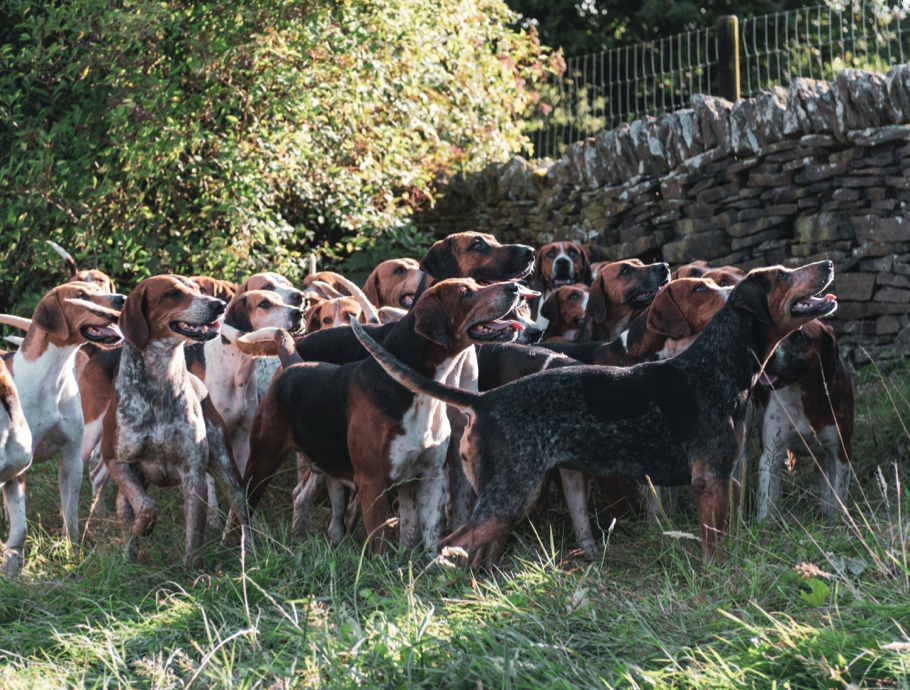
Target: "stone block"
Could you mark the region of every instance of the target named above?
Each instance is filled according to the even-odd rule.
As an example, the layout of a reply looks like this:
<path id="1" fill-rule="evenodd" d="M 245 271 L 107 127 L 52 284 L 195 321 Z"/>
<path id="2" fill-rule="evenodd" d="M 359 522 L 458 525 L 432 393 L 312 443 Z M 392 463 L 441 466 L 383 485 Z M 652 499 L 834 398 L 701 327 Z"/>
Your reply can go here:
<path id="1" fill-rule="evenodd" d="M 770 230 L 732 240 L 730 247 L 732 251 L 736 251 L 765 242 L 765 241 L 775 239 L 783 236 L 786 232 L 784 228 L 774 228 Z"/>
<path id="2" fill-rule="evenodd" d="M 729 236 L 722 230 L 714 230 L 696 234 L 663 245 L 662 252 L 664 260 L 672 264 L 679 264 L 689 262 L 698 259 L 710 259 L 729 253 Z"/>
<path id="3" fill-rule="evenodd" d="M 756 219 L 737 222 L 731 225 L 727 231 L 733 238 L 741 238 L 765 231 L 782 223 L 787 218 L 784 216 L 766 216 Z"/>
<path id="4" fill-rule="evenodd" d="M 799 217 L 796 221 L 796 237 L 803 243 L 849 239 L 853 238 L 853 220 L 850 213 L 823 212 L 811 215 Z"/>
<path id="5" fill-rule="evenodd" d="M 905 242 L 910 241 L 910 219 L 899 216 L 888 218 L 883 218 L 875 215 L 854 216 L 853 222 L 856 238 L 860 241 L 884 243 Z"/>
<path id="6" fill-rule="evenodd" d="M 910 303 L 910 290 L 901 289 L 889 287 L 881 288 L 875 295 L 874 298 L 876 302 L 902 304 L 906 304 Z"/>
<path id="7" fill-rule="evenodd" d="M 861 302 L 871 300 L 875 283 L 875 275 L 867 273 L 843 273 L 835 275 L 835 295 L 841 300 L 847 300 Z"/>

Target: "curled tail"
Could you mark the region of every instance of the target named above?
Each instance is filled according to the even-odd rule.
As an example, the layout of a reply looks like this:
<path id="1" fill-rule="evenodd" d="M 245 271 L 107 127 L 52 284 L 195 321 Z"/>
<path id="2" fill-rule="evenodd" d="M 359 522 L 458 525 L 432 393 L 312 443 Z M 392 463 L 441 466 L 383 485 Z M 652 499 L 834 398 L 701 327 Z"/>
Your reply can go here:
<path id="1" fill-rule="evenodd" d="M 351 323 L 352 328 L 358 340 L 391 377 L 411 392 L 429 396 L 463 410 L 472 409 L 477 403 L 482 394 L 446 386 L 423 376 L 401 362 L 382 347 L 370 336 L 363 329 L 357 320 L 352 318 Z"/>
<path id="2" fill-rule="evenodd" d="M 78 272 L 78 270 L 75 261 L 69 253 L 53 241 L 47 240 L 46 243 L 52 247 L 61 257 L 64 261 L 67 268 L 70 272 L 70 276 L 75 276 Z"/>
<path id="3" fill-rule="evenodd" d="M 303 360 L 297 352 L 294 339 L 284 328 L 267 327 L 241 336 L 236 342 L 239 350 L 252 357 L 273 356 L 278 356 L 283 369 L 298 364 L 303 364 Z"/>

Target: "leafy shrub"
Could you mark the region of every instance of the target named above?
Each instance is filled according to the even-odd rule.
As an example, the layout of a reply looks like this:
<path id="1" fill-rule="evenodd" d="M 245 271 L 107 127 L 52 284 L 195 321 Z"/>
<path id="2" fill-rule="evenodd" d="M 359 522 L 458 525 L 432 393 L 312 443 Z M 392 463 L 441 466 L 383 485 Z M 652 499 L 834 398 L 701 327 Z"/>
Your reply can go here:
<path id="1" fill-rule="evenodd" d="M 521 118 L 550 62 L 533 36 L 506 28 L 513 16 L 500 0 L 416 0 L 380 1 L 250 0 L 235 3 L 134 0 L 70 0 L 61 4 L 34 0 L 8 0 L 0 5 L 0 257 L 0 309 L 29 312 L 44 291 L 62 279 L 59 260 L 43 242 L 51 238 L 71 251 L 81 266 L 102 268 L 124 286 L 156 272 L 201 273 L 234 279 L 267 266 L 298 279 L 306 269 L 306 256 L 316 250 L 330 263 L 361 271 L 369 261 L 397 253 L 419 255 L 429 241 L 408 224 L 410 211 L 433 201 L 432 181 L 439 170 L 455 166 L 478 167 L 522 148 Z"/>

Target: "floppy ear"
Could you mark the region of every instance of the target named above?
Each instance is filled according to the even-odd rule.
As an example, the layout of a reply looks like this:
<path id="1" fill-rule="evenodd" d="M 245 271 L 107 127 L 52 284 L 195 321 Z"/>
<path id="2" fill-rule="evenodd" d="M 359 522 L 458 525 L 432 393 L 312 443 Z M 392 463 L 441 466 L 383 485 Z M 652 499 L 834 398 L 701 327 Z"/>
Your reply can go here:
<path id="1" fill-rule="evenodd" d="M 47 295 L 41 301 L 33 314 L 32 321 L 36 325 L 42 330 L 62 340 L 68 339 L 70 333 L 69 326 L 65 316 L 65 313 L 59 300 L 59 291 L 55 291 L 53 295 Z"/>
<path id="2" fill-rule="evenodd" d="M 770 312 L 766 291 L 754 277 L 747 277 L 734 288 L 732 299 L 734 307 L 751 313 L 762 324 L 769 326 L 773 324 L 773 319 Z"/>
<path id="3" fill-rule="evenodd" d="M 692 334 L 691 326 L 672 297 L 671 288 L 668 286 L 657 295 L 649 309 L 646 325 L 648 329 L 656 333 L 672 338 L 683 338 Z"/>
<path id="4" fill-rule="evenodd" d="M 593 318 L 595 322 L 602 323 L 606 317 L 606 306 L 605 297 L 603 289 L 603 282 L 602 278 L 597 285 L 592 285 L 589 294 L 589 298 L 586 307 L 585 313 Z"/>
<path id="5" fill-rule="evenodd" d="M 420 269 L 436 280 L 441 280 L 460 277 L 461 273 L 459 267 L 447 238 L 436 243 L 430 248 L 420 263 Z"/>
<path id="6" fill-rule="evenodd" d="M 370 275 L 367 280 L 362 291 L 369 302 L 378 308 L 380 305 L 380 300 L 378 286 L 379 281 L 378 276 L 378 266 Z"/>
<path id="7" fill-rule="evenodd" d="M 446 312 L 437 295 L 433 294 L 429 299 L 420 299 L 414 308 L 415 314 L 415 332 L 434 343 L 446 348 L 450 347 L 451 343 L 446 332 Z"/>
<path id="8" fill-rule="evenodd" d="M 249 308 L 247 299 L 248 295 L 244 295 L 239 299 L 232 300 L 228 306 L 224 322 L 225 324 L 245 333 L 252 332 L 253 328 L 249 314 Z"/>
<path id="9" fill-rule="evenodd" d="M 835 336 L 831 327 L 822 323 L 822 329 L 821 336 L 822 342 L 820 350 L 822 369 L 826 383 L 830 383 L 838 379 L 839 375 L 839 347 Z"/>
<path id="10" fill-rule="evenodd" d="M 592 282 L 591 264 L 586 253 L 579 248 L 581 254 L 583 259 L 583 265 L 581 278 L 581 282 L 589 287 Z"/>
<path id="11" fill-rule="evenodd" d="M 146 314 L 147 309 L 145 288 L 143 286 L 133 290 L 127 298 L 120 315 L 119 324 L 125 340 L 139 350 L 144 350 L 150 340 L 150 328 Z"/>
<path id="12" fill-rule="evenodd" d="M 557 298 L 557 293 L 553 293 L 542 305 L 540 311 L 540 315 L 552 322 L 557 319 L 558 315 Z"/>
<path id="13" fill-rule="evenodd" d="M 308 317 L 306 329 L 308 334 L 319 330 L 321 325 L 321 304 L 312 309 Z"/>

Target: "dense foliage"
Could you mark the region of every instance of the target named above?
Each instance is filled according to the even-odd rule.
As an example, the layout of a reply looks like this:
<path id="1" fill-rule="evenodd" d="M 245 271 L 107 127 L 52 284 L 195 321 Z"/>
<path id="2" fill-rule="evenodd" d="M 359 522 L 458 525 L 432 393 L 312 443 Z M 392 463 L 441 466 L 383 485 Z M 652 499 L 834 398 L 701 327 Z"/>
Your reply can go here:
<path id="1" fill-rule="evenodd" d="M 134 0 L 70 0 L 62 4 L 33 0 L 7 0 L 0 4 L 0 257 L 0 309 L 28 311 L 43 291 L 61 279 L 60 262 L 43 241 L 51 238 L 71 251 L 83 267 L 96 266 L 127 283 L 155 272 L 206 273 L 231 279 L 268 266 L 294 277 L 303 273 L 306 255 L 316 250 L 353 271 L 390 254 L 420 254 L 428 240 L 408 225 L 409 211 L 432 201 L 433 178 L 440 170 L 501 160 L 522 147 L 521 117 L 549 63 L 532 33 L 507 28 L 514 17 L 500 0 L 282 0 L 248 0 L 237 3 Z"/>
<path id="2" fill-rule="evenodd" d="M 624 0 L 506 0 L 508 5 L 521 16 L 520 23 L 526 27 L 534 26 L 539 29 L 541 41 L 547 45 L 562 48 L 565 54 L 572 57 L 670 36 L 699 28 L 716 26 L 718 18 L 725 15 L 733 15 L 743 18 L 775 13 L 815 4 L 804 0 L 643 0 L 632 2 Z"/>

